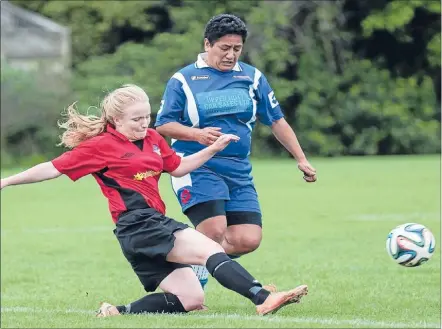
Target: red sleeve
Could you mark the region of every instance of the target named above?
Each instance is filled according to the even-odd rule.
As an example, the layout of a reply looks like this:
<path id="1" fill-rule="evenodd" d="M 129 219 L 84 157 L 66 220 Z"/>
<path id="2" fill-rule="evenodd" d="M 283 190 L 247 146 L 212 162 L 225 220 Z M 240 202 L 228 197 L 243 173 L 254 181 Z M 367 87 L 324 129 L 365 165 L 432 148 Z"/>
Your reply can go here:
<path id="1" fill-rule="evenodd" d="M 52 160 L 52 163 L 59 172 L 68 176 L 71 180 L 75 181 L 82 177 L 100 170 L 106 167 L 105 162 L 99 154 L 96 141 L 91 140 L 82 143 L 73 149 Z"/>
<path id="2" fill-rule="evenodd" d="M 172 172 L 178 168 L 181 162 L 181 157 L 177 155 L 175 151 L 170 148 L 166 141 L 160 134 L 156 132 L 158 136 L 158 141 L 161 153 L 163 160 L 163 170 L 167 172 Z"/>

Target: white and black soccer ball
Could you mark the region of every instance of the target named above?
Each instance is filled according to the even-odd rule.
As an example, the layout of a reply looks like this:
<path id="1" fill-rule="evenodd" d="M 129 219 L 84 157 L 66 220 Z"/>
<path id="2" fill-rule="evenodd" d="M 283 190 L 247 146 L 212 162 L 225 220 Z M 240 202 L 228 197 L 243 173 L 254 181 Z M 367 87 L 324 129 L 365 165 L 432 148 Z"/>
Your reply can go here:
<path id="1" fill-rule="evenodd" d="M 403 266 L 410 267 L 420 266 L 431 258 L 435 249 L 435 239 L 431 231 L 423 225 L 415 223 L 407 223 L 398 226 L 389 233 L 386 242 L 386 246 L 387 252 L 395 262 Z"/>

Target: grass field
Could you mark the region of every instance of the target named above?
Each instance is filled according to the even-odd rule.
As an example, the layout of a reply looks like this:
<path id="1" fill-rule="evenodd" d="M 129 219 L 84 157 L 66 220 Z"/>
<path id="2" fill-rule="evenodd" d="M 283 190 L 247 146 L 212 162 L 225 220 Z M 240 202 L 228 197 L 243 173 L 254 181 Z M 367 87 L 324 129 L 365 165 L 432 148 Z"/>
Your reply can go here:
<path id="1" fill-rule="evenodd" d="M 145 292 L 121 253 L 118 243 L 112 233 L 113 225 L 107 210 L 107 204 L 93 178 L 88 177 L 73 184 L 65 177 L 43 183 L 9 188 L 1 192 L 1 326 L 5 327 L 156 328 L 277 328 L 330 328 L 395 327 L 406 328 L 441 327 L 440 178 L 440 157 L 397 157 L 316 159 L 312 161 L 319 174 L 317 184 L 305 184 L 293 161 L 254 161 L 254 175 L 264 215 L 264 238 L 259 250 L 238 260 L 261 282 L 277 284 L 282 290 L 301 284 L 309 284 L 310 294 L 298 305 L 292 305 L 271 316 L 258 318 L 253 304 L 232 292 L 224 289 L 213 279 L 209 280 L 206 299 L 209 311 L 176 316 L 166 315 L 132 316 L 98 319 L 93 316 L 100 301 L 124 304 L 141 297 Z M 436 252 L 429 262 L 417 268 L 405 268 L 395 264 L 385 252 L 385 240 L 389 231 L 397 225 L 408 222 L 419 222 L 431 229 L 436 239 Z M 161 181 L 162 194 L 168 206 L 168 215 L 185 222 L 170 187 L 168 175 L 164 175 Z"/>

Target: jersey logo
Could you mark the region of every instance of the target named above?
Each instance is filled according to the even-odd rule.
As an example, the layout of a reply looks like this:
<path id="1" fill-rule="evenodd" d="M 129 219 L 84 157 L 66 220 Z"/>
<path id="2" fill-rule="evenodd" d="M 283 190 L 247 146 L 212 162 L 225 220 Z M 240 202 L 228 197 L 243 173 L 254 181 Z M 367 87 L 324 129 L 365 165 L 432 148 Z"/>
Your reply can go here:
<path id="1" fill-rule="evenodd" d="M 159 147 L 158 146 L 154 144 L 153 147 L 153 152 L 161 156 L 161 152 Z"/>
<path id="2" fill-rule="evenodd" d="M 279 103 L 276 99 L 275 94 L 274 96 L 274 91 L 271 91 L 268 95 L 269 100 L 272 108 L 274 108 L 279 105 Z"/>
<path id="3" fill-rule="evenodd" d="M 148 170 L 150 171 L 142 172 L 135 174 L 133 179 L 138 181 L 142 181 L 144 179 L 151 177 L 156 176 L 161 174 L 161 171 L 156 171 Z"/>
<path id="4" fill-rule="evenodd" d="M 227 115 L 236 115 L 241 120 L 246 122 L 250 120 L 253 114 L 253 104 L 248 89 L 232 88 L 231 89 L 215 90 L 213 91 L 197 93 L 195 97 L 196 102 L 199 114 L 200 122 L 212 118 Z"/>
<path id="5" fill-rule="evenodd" d="M 126 159 L 131 157 L 135 155 L 134 153 L 126 153 L 119 158 L 124 159 Z"/>
<path id="6" fill-rule="evenodd" d="M 208 75 L 203 75 L 201 76 L 191 76 L 191 80 L 193 81 L 202 80 L 206 80 L 210 79 L 210 76 Z"/>

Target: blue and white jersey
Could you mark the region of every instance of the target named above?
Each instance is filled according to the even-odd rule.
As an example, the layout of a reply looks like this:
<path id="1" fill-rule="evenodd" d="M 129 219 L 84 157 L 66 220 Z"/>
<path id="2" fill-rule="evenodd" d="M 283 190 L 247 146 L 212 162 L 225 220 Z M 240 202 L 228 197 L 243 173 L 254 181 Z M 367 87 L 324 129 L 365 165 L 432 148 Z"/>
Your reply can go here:
<path id="1" fill-rule="evenodd" d="M 158 114 L 155 126 L 160 126 L 170 122 L 177 122 L 186 126 L 199 128 L 212 127 L 220 127 L 222 133 L 231 133 L 239 136 L 241 140 L 236 143 L 232 143 L 216 156 L 245 158 L 250 154 L 251 144 L 251 134 L 257 118 L 265 125 L 269 125 L 283 117 L 282 111 L 266 78 L 258 69 L 239 61 L 231 71 L 225 72 L 209 67 L 203 59 L 206 54 L 199 54 L 196 62 L 183 68 L 172 76 L 166 87 Z M 192 154 L 206 147 L 194 141 L 172 140 L 172 147 L 177 153 Z"/>

